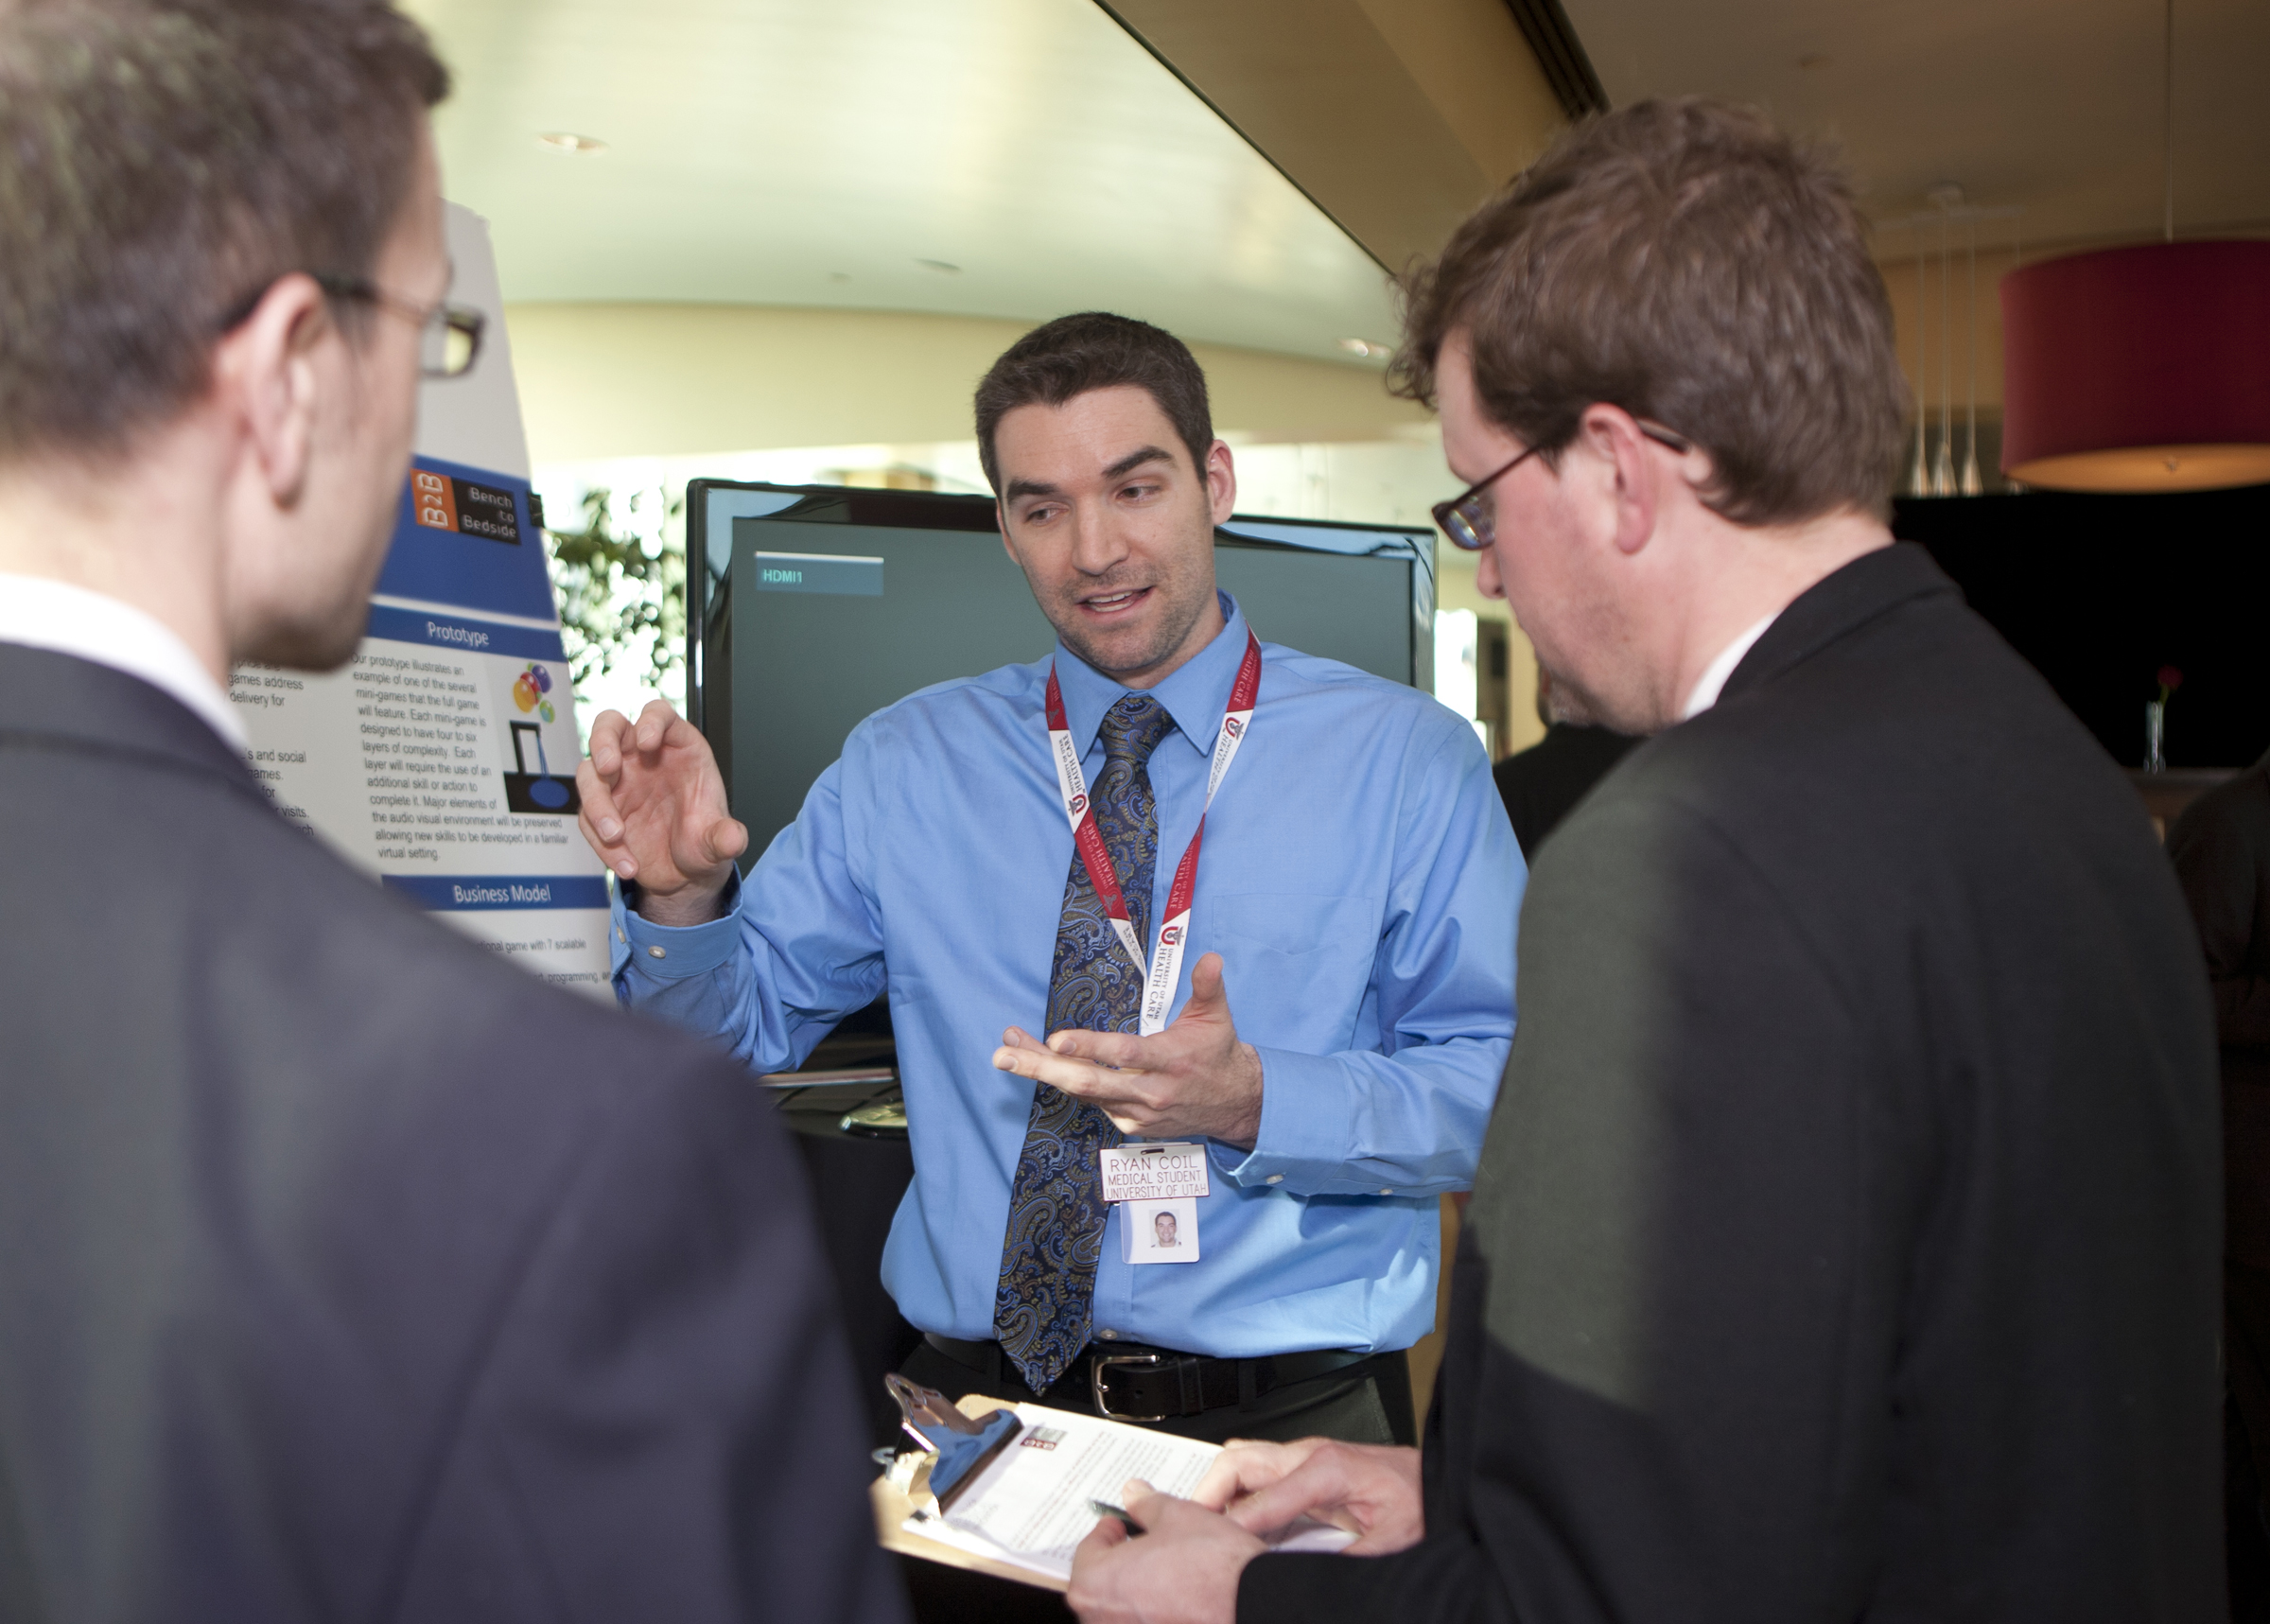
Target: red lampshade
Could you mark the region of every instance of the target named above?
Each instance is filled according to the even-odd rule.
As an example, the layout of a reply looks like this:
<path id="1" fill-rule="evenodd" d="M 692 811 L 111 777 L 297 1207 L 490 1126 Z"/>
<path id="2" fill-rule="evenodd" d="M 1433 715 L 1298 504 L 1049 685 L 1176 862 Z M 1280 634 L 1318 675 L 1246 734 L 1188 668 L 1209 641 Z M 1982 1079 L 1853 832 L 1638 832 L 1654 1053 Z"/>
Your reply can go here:
<path id="1" fill-rule="evenodd" d="M 2001 465 L 2006 475 L 2029 484 L 2067 490 L 2140 492 L 2210 489 L 2270 480 L 2270 241 L 2232 240 L 2157 244 L 2093 252 L 2028 265 L 2003 277 L 2004 411 Z"/>

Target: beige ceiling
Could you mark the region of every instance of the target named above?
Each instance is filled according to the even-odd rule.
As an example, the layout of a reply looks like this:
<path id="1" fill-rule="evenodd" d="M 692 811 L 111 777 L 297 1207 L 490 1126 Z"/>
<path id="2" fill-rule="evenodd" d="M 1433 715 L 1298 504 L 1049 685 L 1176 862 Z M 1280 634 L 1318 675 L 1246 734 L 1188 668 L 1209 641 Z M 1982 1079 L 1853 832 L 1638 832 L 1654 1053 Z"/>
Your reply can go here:
<path id="1" fill-rule="evenodd" d="M 1979 207 L 2023 205 L 2022 234 L 2030 246 L 2157 236 L 2162 218 L 2162 6 L 2156 0 L 1563 0 L 1565 11 L 1615 105 L 1654 94 L 1701 93 L 1758 104 L 1789 127 L 1837 138 L 1848 153 L 1873 216 L 1885 221 L 1926 210 L 1930 188 L 1950 182 Z M 2179 236 L 2270 229 L 2270 4 L 2262 0 L 2175 0 L 2175 200 Z M 1910 253 L 1903 233 L 1887 233 L 1878 246 L 1888 256 Z"/>
<path id="2" fill-rule="evenodd" d="M 1154 319 L 1195 340 L 1346 363 L 1340 339 L 1392 339 L 1394 313 L 1380 268 L 1429 251 L 1469 204 L 1528 158 L 1560 116 L 1504 0 L 410 0 L 458 69 L 460 89 L 438 120 L 450 193 L 491 218 L 507 299 L 529 302 L 748 305 L 927 312 L 1028 322 L 1095 305 Z M 2023 209 L 2022 222 L 1980 227 L 1984 287 L 2018 230 L 2028 249 L 2156 236 L 2160 211 L 2159 5 L 2148 0 L 1563 0 L 1612 101 L 1694 91 L 1761 104 L 1786 125 L 1841 142 L 1880 222 L 1926 212 L 1931 188 L 1951 182 L 1977 206 Z M 2182 235 L 2270 231 L 2270 0 L 2176 0 L 2175 192 Z M 534 139 L 550 130 L 601 137 L 604 152 L 564 158 Z M 1896 228 L 1878 236 L 1887 260 L 1912 253 L 1915 236 Z"/>
<path id="3" fill-rule="evenodd" d="M 1383 263 L 1396 270 L 1434 253 L 1471 209 L 1530 161 L 1562 120 L 1562 110 L 1504 0 L 1108 0 L 1119 18 Z"/>
<path id="4" fill-rule="evenodd" d="M 689 302 L 922 311 L 1031 321 L 1095 306 L 1150 318 L 1192 339 L 1375 366 L 1346 356 L 1338 341 L 1392 337 L 1393 313 L 1379 264 L 1091 0 L 409 0 L 456 68 L 459 89 L 436 118 L 448 194 L 490 218 L 507 301 Z M 537 142 L 549 131 L 599 138 L 604 151 L 564 157 Z"/>

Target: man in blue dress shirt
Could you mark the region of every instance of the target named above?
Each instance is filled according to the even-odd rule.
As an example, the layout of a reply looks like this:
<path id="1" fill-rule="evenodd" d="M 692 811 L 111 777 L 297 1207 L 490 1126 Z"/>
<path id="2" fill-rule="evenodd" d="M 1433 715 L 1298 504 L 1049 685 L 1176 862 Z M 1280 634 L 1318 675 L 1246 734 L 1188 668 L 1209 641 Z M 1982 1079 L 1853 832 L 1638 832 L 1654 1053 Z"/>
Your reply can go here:
<path id="1" fill-rule="evenodd" d="M 1180 341 L 1148 324 L 1093 312 L 1049 323 L 1008 350 L 978 389 L 977 429 L 1005 542 L 1060 639 L 1052 657 L 923 690 L 864 721 L 743 882 L 734 865 L 747 843 L 703 736 L 657 701 L 637 721 L 603 714 L 580 774 L 585 833 L 619 878 L 613 976 L 624 1003 L 720 1038 L 758 1072 L 794 1067 L 841 1018 L 888 991 L 917 1170 L 883 1254 L 883 1283 L 925 1339 L 906 1371 L 928 1385 L 1151 1420 L 1192 1436 L 1408 1438 L 1406 1351 L 1434 1322 L 1440 1194 L 1467 1186 L 1511 1039 L 1514 923 L 1525 873 L 1482 750 L 1466 723 L 1419 691 L 1258 639 L 1214 579 L 1213 533 L 1235 501 L 1231 451 L 1212 434 L 1203 374 Z M 1175 1267 L 1133 1261 L 1152 1215 L 1107 1204 L 1098 1169 L 1124 1137 L 1202 1144 L 1206 1188 L 1181 1219 Z"/>

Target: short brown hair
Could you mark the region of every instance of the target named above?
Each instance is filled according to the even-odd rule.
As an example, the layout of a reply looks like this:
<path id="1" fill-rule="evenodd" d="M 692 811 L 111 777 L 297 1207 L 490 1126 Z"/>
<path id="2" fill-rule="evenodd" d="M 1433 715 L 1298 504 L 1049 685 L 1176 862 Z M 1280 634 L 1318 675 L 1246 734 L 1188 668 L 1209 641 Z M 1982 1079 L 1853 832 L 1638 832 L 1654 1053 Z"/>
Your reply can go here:
<path id="1" fill-rule="evenodd" d="M 0 460 L 36 451 L 120 452 L 139 429 L 172 418 L 205 388 L 212 350 L 227 322 L 277 277 L 294 271 L 365 275 L 395 225 L 410 187 L 423 111 L 447 94 L 447 75 L 419 27 L 382 0 L 0 0 Z"/>
<path id="2" fill-rule="evenodd" d="M 1606 402 L 1671 428 L 1709 451 L 1717 473 L 1704 500 L 1725 518 L 1746 525 L 1794 523 L 1843 509 L 1887 515 L 1909 396 L 1897 363 L 1889 297 L 1866 246 L 1866 227 L 1840 168 L 1825 154 L 1797 146 L 1752 111 L 1692 98 L 1645 101 L 1579 125 L 1457 230 L 1440 259 L 1406 279 L 1406 340 L 1389 375 L 1397 393 L 1433 405 L 1440 349 L 1455 331 L 1469 336 L 1478 402 L 1487 416 L 1527 444 L 1558 452 L 1575 437 L 1587 406 Z"/>
<path id="3" fill-rule="evenodd" d="M 1027 333 L 999 358 L 978 386 L 975 397 L 976 430 L 982 463 L 990 485 L 1001 490 L 995 438 L 1000 420 L 1011 410 L 1030 404 L 1060 405 L 1080 394 L 1108 387 L 1137 386 L 1150 393 L 1191 453 L 1194 465 L 1202 471 L 1214 438 L 1205 375 L 1186 345 L 1172 334 L 1144 322 L 1105 312 L 1085 312 L 1057 318 Z"/>

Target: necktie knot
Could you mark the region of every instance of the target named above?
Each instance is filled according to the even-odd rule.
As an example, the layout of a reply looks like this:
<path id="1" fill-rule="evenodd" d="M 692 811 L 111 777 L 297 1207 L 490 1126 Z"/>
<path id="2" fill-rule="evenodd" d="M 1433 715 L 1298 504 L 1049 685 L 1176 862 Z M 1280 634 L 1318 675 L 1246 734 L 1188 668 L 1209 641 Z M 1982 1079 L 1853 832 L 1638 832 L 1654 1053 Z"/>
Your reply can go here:
<path id="1" fill-rule="evenodd" d="M 1148 694 L 1132 692 L 1116 703 L 1105 715 L 1098 731 L 1109 762 L 1124 761 L 1139 767 L 1146 764 L 1148 757 L 1175 725 L 1167 710 Z"/>

